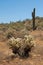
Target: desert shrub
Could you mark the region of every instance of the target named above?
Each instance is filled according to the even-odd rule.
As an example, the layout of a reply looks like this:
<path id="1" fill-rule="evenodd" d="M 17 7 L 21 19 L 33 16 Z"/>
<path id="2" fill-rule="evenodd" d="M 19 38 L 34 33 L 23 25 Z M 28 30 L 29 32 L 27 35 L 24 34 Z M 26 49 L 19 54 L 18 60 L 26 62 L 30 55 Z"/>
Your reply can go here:
<path id="1" fill-rule="evenodd" d="M 34 48 L 34 44 L 35 42 L 33 40 L 33 36 L 29 35 L 25 35 L 24 38 L 25 39 L 20 38 L 16 38 L 16 40 L 14 37 L 10 38 L 8 42 L 9 46 L 12 50 L 12 51 L 14 54 L 18 54 L 19 56 L 24 57 L 30 54 L 29 53 L 31 50 L 33 46 Z"/>
<path id="2" fill-rule="evenodd" d="M 10 31 L 6 36 L 8 39 L 12 37 L 13 35 Z"/>
<path id="3" fill-rule="evenodd" d="M 10 26 L 7 31 L 5 33 L 6 39 L 8 39 L 12 37 L 16 34 L 16 30 L 11 28 Z"/>

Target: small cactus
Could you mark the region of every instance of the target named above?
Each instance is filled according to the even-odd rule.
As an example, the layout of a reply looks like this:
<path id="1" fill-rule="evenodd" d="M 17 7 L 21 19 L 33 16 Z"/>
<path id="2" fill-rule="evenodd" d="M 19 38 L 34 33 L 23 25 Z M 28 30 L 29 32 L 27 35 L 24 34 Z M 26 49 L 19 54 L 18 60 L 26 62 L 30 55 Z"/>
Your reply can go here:
<path id="1" fill-rule="evenodd" d="M 16 38 L 16 39 L 12 37 L 12 39 L 11 37 L 8 44 L 12 47 L 9 47 L 12 49 L 13 53 L 15 53 L 16 55 L 16 53 L 20 55 L 22 57 L 27 56 L 31 49 L 34 45 L 34 41 L 32 40 L 34 40 L 32 35 L 26 35 L 25 34 L 24 39 L 20 38 Z"/>

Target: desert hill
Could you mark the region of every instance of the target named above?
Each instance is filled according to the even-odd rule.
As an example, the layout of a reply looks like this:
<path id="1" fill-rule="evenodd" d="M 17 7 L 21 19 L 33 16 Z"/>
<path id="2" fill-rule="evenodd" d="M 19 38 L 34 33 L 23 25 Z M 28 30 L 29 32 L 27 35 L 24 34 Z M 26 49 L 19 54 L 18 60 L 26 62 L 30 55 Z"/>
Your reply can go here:
<path id="1" fill-rule="evenodd" d="M 5 39 L 9 33 L 11 36 L 18 37 L 22 37 L 26 34 L 29 34 L 30 31 L 32 31 L 32 20 L 26 19 L 26 20 L 14 22 L 6 23 L 5 24 L 3 23 L 0 24 L 0 39 L 1 37 L 0 41 L 1 39 Z M 38 17 L 38 15 L 35 19 L 35 22 L 36 30 L 42 30 L 43 32 L 43 17 Z"/>
<path id="2" fill-rule="evenodd" d="M 32 28 L 32 20 L 27 19 L 22 21 L 15 22 L 5 23 L 6 24 L 2 23 L 0 25 L 0 65 L 43 65 L 43 17 L 37 17 L 35 18 L 36 30 L 33 31 Z M 10 50 L 7 44 L 7 42 L 10 36 L 11 38 L 12 36 L 16 38 L 18 37 L 23 38 L 25 34 L 26 35 L 27 34 L 28 36 L 29 34 L 34 36 L 36 44 L 36 47 L 33 48 L 31 52 L 29 57 L 28 58 L 24 58 L 24 59 L 19 57 L 15 57 L 11 55 L 13 54 L 11 48 Z"/>

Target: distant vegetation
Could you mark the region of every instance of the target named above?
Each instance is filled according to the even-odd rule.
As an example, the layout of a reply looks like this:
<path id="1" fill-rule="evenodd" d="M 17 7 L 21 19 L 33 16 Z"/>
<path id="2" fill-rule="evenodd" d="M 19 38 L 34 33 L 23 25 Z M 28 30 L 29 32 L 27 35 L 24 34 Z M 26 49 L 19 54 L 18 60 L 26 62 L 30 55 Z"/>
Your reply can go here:
<path id="1" fill-rule="evenodd" d="M 32 18 L 31 20 L 27 19 L 26 20 L 14 22 L 6 23 L 1 23 L 0 26 L 0 37 L 1 39 L 0 40 L 4 38 L 4 39 L 8 38 L 9 32 L 11 35 L 12 36 L 16 37 L 14 38 L 18 37 L 22 37 L 22 39 L 25 34 L 28 34 L 29 31 L 32 31 Z M 35 22 L 36 30 L 43 30 L 43 17 L 38 17 L 38 15 L 35 19 Z"/>

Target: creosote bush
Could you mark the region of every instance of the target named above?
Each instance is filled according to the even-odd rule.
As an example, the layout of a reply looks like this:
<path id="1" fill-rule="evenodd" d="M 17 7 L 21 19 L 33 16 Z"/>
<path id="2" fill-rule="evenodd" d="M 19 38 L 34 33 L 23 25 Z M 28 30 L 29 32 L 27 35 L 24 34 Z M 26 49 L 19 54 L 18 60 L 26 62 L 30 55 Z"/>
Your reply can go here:
<path id="1" fill-rule="evenodd" d="M 24 39 L 20 38 L 16 38 L 16 40 L 14 37 L 10 38 L 8 42 L 9 46 L 12 50 L 12 51 L 14 54 L 18 54 L 20 57 L 24 57 L 28 56 L 30 51 L 31 51 L 32 47 L 34 47 L 35 43 L 34 39 L 32 35 L 26 35 L 25 34 Z"/>

